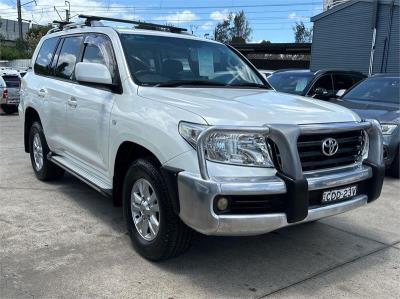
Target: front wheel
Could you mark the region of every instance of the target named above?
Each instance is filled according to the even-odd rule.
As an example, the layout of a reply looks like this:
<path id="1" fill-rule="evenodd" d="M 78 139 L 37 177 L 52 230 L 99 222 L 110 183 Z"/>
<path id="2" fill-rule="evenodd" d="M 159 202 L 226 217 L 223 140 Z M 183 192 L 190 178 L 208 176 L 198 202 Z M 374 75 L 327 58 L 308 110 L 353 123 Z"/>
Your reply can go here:
<path id="1" fill-rule="evenodd" d="M 193 231 L 183 223 L 173 210 L 171 199 L 168 193 L 165 183 L 157 166 L 148 160 L 140 159 L 133 162 L 128 170 L 124 181 L 123 192 L 123 198 L 124 214 L 129 234 L 135 248 L 141 255 L 150 260 L 157 261 L 164 260 L 179 255 L 188 249 L 192 239 Z"/>

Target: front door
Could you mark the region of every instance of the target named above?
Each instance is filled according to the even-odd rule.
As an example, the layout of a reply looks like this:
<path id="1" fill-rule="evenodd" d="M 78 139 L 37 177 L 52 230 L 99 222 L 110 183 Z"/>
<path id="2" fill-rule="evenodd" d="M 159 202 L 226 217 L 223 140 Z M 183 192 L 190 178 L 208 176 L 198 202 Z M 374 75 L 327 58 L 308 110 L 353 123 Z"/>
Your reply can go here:
<path id="1" fill-rule="evenodd" d="M 108 168 L 108 147 L 110 119 L 113 105 L 117 94 L 109 88 L 105 86 L 98 86 L 81 83 L 77 83 L 71 89 L 70 96 L 67 107 L 67 134 L 70 141 L 69 153 L 83 162 L 88 164 L 93 168 L 103 173 L 107 172 Z M 107 36 L 100 34 L 85 35 L 83 49 L 80 61 L 103 64 L 107 66 L 113 78 L 113 82 L 117 84 L 118 80 L 115 57 L 111 43 Z"/>

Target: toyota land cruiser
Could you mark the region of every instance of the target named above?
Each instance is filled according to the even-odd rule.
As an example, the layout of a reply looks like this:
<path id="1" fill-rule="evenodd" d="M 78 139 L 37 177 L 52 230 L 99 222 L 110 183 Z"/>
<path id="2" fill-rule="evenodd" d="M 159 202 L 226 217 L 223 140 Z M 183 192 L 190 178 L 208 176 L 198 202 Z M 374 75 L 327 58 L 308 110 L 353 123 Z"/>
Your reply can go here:
<path id="1" fill-rule="evenodd" d="M 25 151 L 30 154 L 33 169 L 38 179 L 45 181 L 58 178 L 66 171 L 76 176 L 103 194 L 111 197 L 116 205 L 121 205 L 130 236 L 137 251 L 149 260 L 162 260 L 178 255 L 188 248 L 194 231 L 209 235 L 250 235 L 263 234 L 287 226 L 320 219 L 366 205 L 379 197 L 383 183 L 382 138 L 379 124 L 372 120 L 362 120 L 348 109 L 329 103 L 273 91 L 262 76 L 246 58 L 227 45 L 186 34 L 184 29 L 145 23 L 145 29 L 116 29 L 100 25 L 100 21 L 117 21 L 109 18 L 82 16 L 87 19 L 81 24 L 65 24 L 50 31 L 40 42 L 33 56 L 31 69 L 23 78 L 19 110 L 24 126 Z"/>

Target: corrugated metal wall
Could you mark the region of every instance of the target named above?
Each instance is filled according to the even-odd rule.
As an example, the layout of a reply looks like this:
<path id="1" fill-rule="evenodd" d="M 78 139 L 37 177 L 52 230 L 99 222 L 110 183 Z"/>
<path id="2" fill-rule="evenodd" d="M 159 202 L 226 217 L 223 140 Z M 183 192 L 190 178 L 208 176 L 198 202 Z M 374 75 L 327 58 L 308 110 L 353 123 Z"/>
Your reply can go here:
<path id="1" fill-rule="evenodd" d="M 365 74 L 368 74 L 372 36 L 372 27 L 373 3 L 360 1 L 336 11 L 319 19 L 315 20 L 314 25 L 314 33 L 310 68 L 314 70 L 330 68 L 359 71 Z M 377 40 L 373 71 L 376 73 L 381 72 L 381 68 L 384 43 L 387 34 L 389 19 L 389 11 L 390 5 L 380 3 L 379 7 Z M 387 67 L 387 72 L 400 72 L 399 67 L 399 56 L 400 52 L 399 47 L 400 40 L 399 33 L 399 6 L 395 6 Z"/>
<path id="2" fill-rule="evenodd" d="M 385 72 L 385 64 L 386 66 L 386 72 L 393 73 L 400 73 L 400 63 L 399 59 L 400 53 L 400 37 L 399 26 L 400 28 L 399 19 L 400 18 L 399 11 L 399 6 L 394 6 L 391 28 L 390 38 L 388 38 L 389 31 L 390 15 L 390 5 L 380 5 L 378 13 L 379 20 L 377 28 L 377 39 L 373 71 L 375 73 Z M 387 52 L 385 58 L 386 56 L 387 64 L 383 57 L 385 47 Z M 390 40 L 390 45 L 388 44 L 388 40 Z"/>

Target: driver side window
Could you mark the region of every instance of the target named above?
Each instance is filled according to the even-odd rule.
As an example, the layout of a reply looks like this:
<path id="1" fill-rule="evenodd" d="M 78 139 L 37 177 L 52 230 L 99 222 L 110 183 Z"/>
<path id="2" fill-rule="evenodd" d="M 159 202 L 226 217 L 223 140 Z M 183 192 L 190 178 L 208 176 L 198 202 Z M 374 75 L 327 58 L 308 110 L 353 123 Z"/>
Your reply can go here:
<path id="1" fill-rule="evenodd" d="M 309 91 L 309 95 L 313 95 L 316 94 L 316 90 L 319 88 L 326 90 L 328 96 L 329 95 L 333 94 L 334 89 L 333 88 L 333 84 L 331 75 L 324 75 L 315 82 L 310 92 Z"/>
<path id="2" fill-rule="evenodd" d="M 114 84 L 118 84 L 117 65 L 115 58 L 114 52 L 110 40 L 106 36 L 98 34 L 92 34 L 85 37 L 84 43 L 84 50 L 82 58 L 82 62 L 99 63 L 104 65 L 109 69 Z"/>

